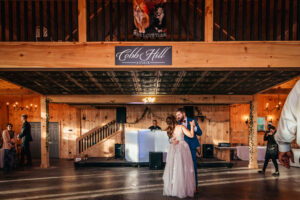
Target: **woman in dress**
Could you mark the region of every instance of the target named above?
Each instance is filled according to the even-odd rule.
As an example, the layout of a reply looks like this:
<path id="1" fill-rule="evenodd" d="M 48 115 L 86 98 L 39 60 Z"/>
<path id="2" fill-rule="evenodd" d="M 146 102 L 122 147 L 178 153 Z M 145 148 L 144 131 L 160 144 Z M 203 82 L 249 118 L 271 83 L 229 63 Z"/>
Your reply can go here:
<path id="1" fill-rule="evenodd" d="M 163 175 L 164 187 L 163 191 L 163 195 L 171 196 L 175 196 L 181 198 L 189 197 L 193 197 L 196 190 L 194 167 L 191 153 L 190 149 L 188 145 L 184 139 L 184 135 L 193 138 L 194 134 L 194 128 L 195 124 L 192 122 L 190 123 L 191 127 L 191 131 L 190 131 L 182 125 L 179 125 L 174 116 L 169 116 L 166 121 L 168 125 L 167 131 L 169 138 L 173 141 L 179 141 L 177 142 L 172 142 L 169 147 L 167 155 L 165 170 Z"/>

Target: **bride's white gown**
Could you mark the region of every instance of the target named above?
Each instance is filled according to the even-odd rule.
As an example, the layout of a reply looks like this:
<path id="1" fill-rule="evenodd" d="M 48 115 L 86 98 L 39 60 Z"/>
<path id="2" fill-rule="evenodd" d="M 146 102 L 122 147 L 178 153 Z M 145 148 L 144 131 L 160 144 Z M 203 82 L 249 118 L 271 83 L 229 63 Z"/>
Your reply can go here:
<path id="1" fill-rule="evenodd" d="M 193 197 L 196 189 L 195 182 L 195 178 L 194 167 L 191 153 L 190 149 L 188 145 L 184 140 L 184 134 L 181 126 L 175 128 L 173 135 L 180 142 L 177 144 L 170 144 L 167 155 L 165 170 L 163 176 L 164 186 L 163 195 L 172 196 L 176 196 L 180 198 Z"/>

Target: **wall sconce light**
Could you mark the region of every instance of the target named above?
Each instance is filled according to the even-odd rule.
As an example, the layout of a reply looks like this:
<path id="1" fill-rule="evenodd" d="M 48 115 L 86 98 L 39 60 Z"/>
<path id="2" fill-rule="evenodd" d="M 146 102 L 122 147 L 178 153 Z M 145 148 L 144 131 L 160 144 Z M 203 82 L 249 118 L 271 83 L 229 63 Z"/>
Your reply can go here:
<path id="1" fill-rule="evenodd" d="M 244 118 L 245 120 L 245 124 L 248 125 L 249 123 L 249 119 L 246 115 Z"/>
<path id="2" fill-rule="evenodd" d="M 272 115 L 270 118 L 269 116 L 269 121 L 268 122 L 272 124 L 272 119 L 273 121 Z"/>

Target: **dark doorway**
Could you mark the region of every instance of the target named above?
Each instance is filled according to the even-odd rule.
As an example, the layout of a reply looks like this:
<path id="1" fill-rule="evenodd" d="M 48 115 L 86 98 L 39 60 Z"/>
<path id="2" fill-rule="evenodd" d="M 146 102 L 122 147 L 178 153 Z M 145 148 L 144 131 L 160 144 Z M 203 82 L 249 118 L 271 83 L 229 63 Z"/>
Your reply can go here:
<path id="1" fill-rule="evenodd" d="M 49 125 L 49 157 L 52 158 L 59 158 L 59 123 L 57 122 L 50 122 Z M 35 158 L 40 158 L 41 156 L 41 123 L 39 122 L 31 122 L 31 132 L 33 140 L 31 144 L 31 149 L 32 157 Z"/>

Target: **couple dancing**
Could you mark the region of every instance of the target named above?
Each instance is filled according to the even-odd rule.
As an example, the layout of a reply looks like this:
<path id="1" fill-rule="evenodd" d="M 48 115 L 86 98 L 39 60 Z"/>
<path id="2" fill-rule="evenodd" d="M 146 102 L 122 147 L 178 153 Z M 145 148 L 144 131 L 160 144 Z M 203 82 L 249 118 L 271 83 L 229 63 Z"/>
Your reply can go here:
<path id="1" fill-rule="evenodd" d="M 186 117 L 185 109 L 178 109 L 176 112 L 176 116 L 169 116 L 166 121 L 168 125 L 167 132 L 170 139 L 170 145 L 168 150 L 165 170 L 163 175 L 164 187 L 163 191 L 163 195 L 172 196 L 176 196 L 180 198 L 193 197 L 196 191 L 197 183 L 197 171 L 196 152 L 196 148 L 201 146 L 199 142 L 196 135 L 202 136 L 202 132 L 197 122 L 192 119 Z"/>

